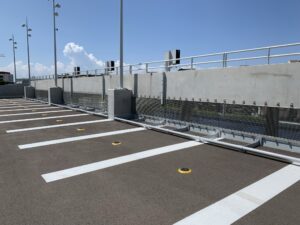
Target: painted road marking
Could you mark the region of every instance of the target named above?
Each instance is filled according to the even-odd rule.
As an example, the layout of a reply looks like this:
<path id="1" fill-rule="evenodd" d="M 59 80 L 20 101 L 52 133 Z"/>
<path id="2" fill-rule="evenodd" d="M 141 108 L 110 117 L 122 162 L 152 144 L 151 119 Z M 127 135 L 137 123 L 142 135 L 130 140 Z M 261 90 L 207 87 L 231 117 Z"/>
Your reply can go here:
<path id="1" fill-rule="evenodd" d="M 10 104 L 1 104 L 0 106 L 2 107 L 4 107 L 9 106 L 7 107 L 12 106 L 21 106 L 36 105 L 43 105 L 40 103 L 14 103 Z"/>
<path id="2" fill-rule="evenodd" d="M 103 137 L 116 135 L 135 132 L 146 130 L 145 128 L 133 128 L 131 129 L 130 129 L 115 131 L 110 132 L 87 135 L 75 137 L 66 138 L 53 140 L 40 142 L 22 145 L 17 146 L 22 150 L 45 146 L 54 145 L 59 144 L 72 142 L 85 140 Z"/>
<path id="3" fill-rule="evenodd" d="M 9 130 L 5 131 L 8 133 L 14 133 L 23 132 L 39 130 L 55 128 L 65 127 L 72 126 L 88 124 L 98 123 L 109 122 L 114 121 L 111 119 L 101 119 L 103 120 L 99 120 L 87 121 L 81 122 L 69 123 L 57 125 L 44 126 L 28 128 L 21 129 Z"/>
<path id="4" fill-rule="evenodd" d="M 190 141 L 182 143 L 167 146 L 149 150 L 141 152 L 123 156 L 102 161 L 85 165 L 80 166 L 71 168 L 42 175 L 43 179 L 48 183 L 68 178 L 88 173 L 100 170 L 119 165 L 139 160 L 159 155 L 177 151 L 201 145 L 202 143 L 197 142 L 193 141 Z"/>
<path id="5" fill-rule="evenodd" d="M 59 110 L 57 111 L 50 111 L 36 112 L 26 113 L 10 114 L 0 115 L 0 117 L 4 117 L 15 116 L 32 115 L 41 114 L 56 113 L 63 112 L 69 112 L 73 110 Z"/>
<path id="6" fill-rule="evenodd" d="M 51 107 L 47 106 L 49 107 L 35 108 L 28 108 L 16 109 L 12 109 L 0 110 L 0 114 L 2 112 L 17 111 L 23 111 L 38 110 L 49 109 L 53 109 L 57 108 L 56 109 L 60 107 Z"/>
<path id="7" fill-rule="evenodd" d="M 57 116 L 49 117 L 42 117 L 38 118 L 22 119 L 14 120 L 4 121 L 0 121 L 0 124 L 14 123 L 21 122 L 35 121 L 42 120 L 56 119 L 61 118 L 78 117 L 83 116 L 87 116 L 91 114 L 72 114 L 70 115 Z"/>
<path id="8" fill-rule="evenodd" d="M 34 104 L 36 105 L 32 105 L 20 106 L 8 106 L 0 107 L 1 111 L 3 109 L 11 109 L 26 108 L 31 109 L 32 106 L 32 108 L 37 107 L 49 107 L 49 105 L 41 105 L 37 104 L 39 105 Z"/>
<path id="9" fill-rule="evenodd" d="M 241 190 L 217 202 L 174 224 L 175 225 L 206 225 L 210 224 L 217 225 L 229 225 L 235 222 L 243 217 L 260 206 L 273 198 L 300 180 L 300 167 L 292 165 L 289 165 L 278 171 L 264 178 Z M 51 180 L 51 177 L 47 178 Z"/>

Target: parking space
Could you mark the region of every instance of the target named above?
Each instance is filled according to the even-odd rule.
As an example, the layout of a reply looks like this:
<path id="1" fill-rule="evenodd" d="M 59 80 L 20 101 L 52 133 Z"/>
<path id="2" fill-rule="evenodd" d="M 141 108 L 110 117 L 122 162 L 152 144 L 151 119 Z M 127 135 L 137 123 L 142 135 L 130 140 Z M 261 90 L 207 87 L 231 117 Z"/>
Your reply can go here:
<path id="1" fill-rule="evenodd" d="M 0 224 L 18 225 L 23 224 L 62 224 L 83 225 L 87 224 L 120 225 L 184 225 L 205 224 L 209 225 L 224 224 L 300 224 L 300 219 L 295 214 L 299 208 L 299 187 L 300 171 L 299 167 L 268 159 L 208 145 L 126 124 L 110 120 L 106 118 L 53 107 L 48 109 L 36 109 L 42 114 L 26 114 L 1 117 L 2 113 L 21 114 L 22 110 L 6 112 L 1 112 L 2 105 L 15 103 L 20 107 L 30 103 L 21 99 L 11 100 L 0 100 Z M 180 173 L 179 168 L 190 168 L 189 174 Z M 272 214 L 276 211 L 284 221 L 277 220 Z M 220 219 L 218 214 L 220 210 L 228 213 Z M 45 110 L 59 112 L 45 114 Z M 211 223 L 206 221 L 217 221 Z"/>

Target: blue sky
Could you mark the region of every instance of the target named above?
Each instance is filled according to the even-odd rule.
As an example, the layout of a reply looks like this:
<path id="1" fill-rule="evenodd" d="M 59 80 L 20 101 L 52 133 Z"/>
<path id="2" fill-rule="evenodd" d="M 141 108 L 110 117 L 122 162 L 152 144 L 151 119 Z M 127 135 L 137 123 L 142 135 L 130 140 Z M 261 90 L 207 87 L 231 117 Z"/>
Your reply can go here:
<path id="1" fill-rule="evenodd" d="M 176 48 L 182 50 L 182 55 L 186 56 L 206 53 L 287 43 L 300 41 L 300 0 L 175 0 L 124 0 L 125 14 L 125 63 L 132 63 L 162 59 L 165 51 Z M 59 11 L 60 15 L 57 21 L 59 30 L 58 35 L 58 59 L 62 65 L 59 70 L 69 69 L 74 63 L 85 64 L 79 66 L 95 67 L 103 61 L 118 59 L 119 5 L 119 0 L 58 0 L 62 7 Z M 26 70 L 26 54 L 25 31 L 21 26 L 27 15 L 32 29 L 31 48 L 32 64 L 38 66 L 34 73 L 44 73 L 50 71 L 53 60 L 52 22 L 51 3 L 46 0 L 0 0 L 1 7 L 0 22 L 0 53 L 5 54 L 6 58 L 0 58 L 0 69 L 6 69 L 11 70 L 12 56 L 11 44 L 8 40 L 13 32 L 18 43 L 17 57 L 18 69 L 22 75 Z M 69 52 L 63 52 L 67 43 L 73 43 L 77 45 L 68 45 Z M 94 59 L 89 63 L 90 58 L 85 56 L 93 53 Z"/>

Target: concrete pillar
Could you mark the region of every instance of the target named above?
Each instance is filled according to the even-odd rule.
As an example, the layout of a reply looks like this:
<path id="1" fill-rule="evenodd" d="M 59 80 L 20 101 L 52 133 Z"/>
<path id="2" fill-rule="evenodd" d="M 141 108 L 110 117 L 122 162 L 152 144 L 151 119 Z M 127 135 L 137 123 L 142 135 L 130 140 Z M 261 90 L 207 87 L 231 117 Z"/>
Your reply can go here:
<path id="1" fill-rule="evenodd" d="M 125 89 L 109 89 L 108 92 L 108 115 L 111 120 L 115 117 L 129 119 L 133 117 L 132 102 L 132 98 L 133 94 L 131 90 Z"/>
<path id="2" fill-rule="evenodd" d="M 275 108 L 267 107 L 266 112 L 266 135 L 270 136 L 274 136 L 276 137 L 278 136 L 279 122 L 279 108 Z"/>
<path id="3" fill-rule="evenodd" d="M 25 99 L 31 99 L 35 98 L 35 88 L 31 86 L 25 86 L 24 89 L 24 95 Z"/>
<path id="4" fill-rule="evenodd" d="M 59 87 L 51 87 L 53 88 L 49 88 L 48 94 L 48 98 L 49 104 L 63 104 L 63 90 Z"/>

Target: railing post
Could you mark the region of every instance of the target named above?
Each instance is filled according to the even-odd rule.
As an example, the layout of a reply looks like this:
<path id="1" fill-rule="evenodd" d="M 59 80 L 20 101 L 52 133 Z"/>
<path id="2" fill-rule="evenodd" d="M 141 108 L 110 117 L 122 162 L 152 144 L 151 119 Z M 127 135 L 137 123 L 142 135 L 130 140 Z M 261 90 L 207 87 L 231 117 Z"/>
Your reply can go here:
<path id="1" fill-rule="evenodd" d="M 271 48 L 269 48 L 268 51 L 268 64 L 270 64 L 270 60 L 271 52 Z"/>
<path id="2" fill-rule="evenodd" d="M 195 69 L 194 68 L 194 58 L 191 58 L 191 70 Z"/>
<path id="3" fill-rule="evenodd" d="M 146 63 L 145 66 L 146 73 L 148 73 L 148 63 Z"/>
<path id="4" fill-rule="evenodd" d="M 223 67 L 226 68 L 227 66 L 227 53 L 224 53 L 223 56 Z"/>
<path id="5" fill-rule="evenodd" d="M 119 73 L 119 67 L 116 67 L 116 75 L 120 74 Z"/>
<path id="6" fill-rule="evenodd" d="M 132 76 L 132 65 L 130 65 L 129 68 L 129 72 Z"/>

